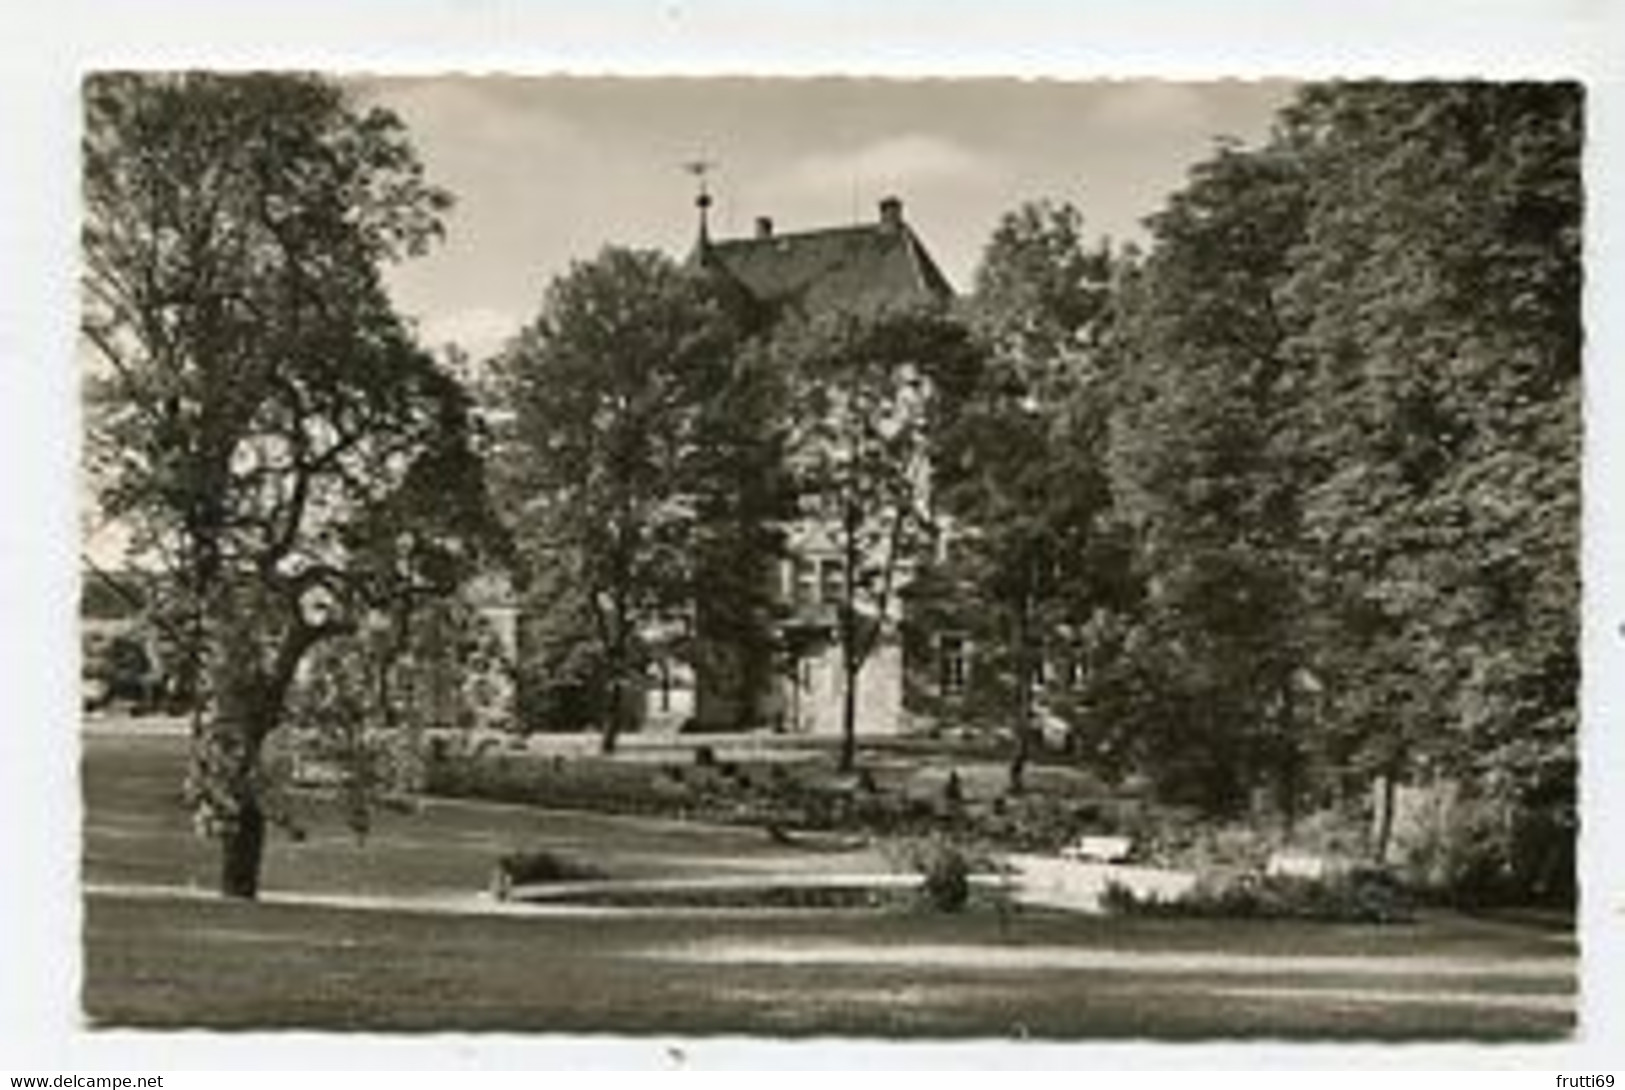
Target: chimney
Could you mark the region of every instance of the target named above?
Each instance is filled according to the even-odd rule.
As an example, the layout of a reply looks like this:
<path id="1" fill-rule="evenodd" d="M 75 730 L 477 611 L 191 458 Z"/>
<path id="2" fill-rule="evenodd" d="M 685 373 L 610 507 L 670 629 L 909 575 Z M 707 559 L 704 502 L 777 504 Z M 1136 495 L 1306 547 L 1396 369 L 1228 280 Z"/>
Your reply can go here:
<path id="1" fill-rule="evenodd" d="M 895 231 L 900 230 L 903 224 L 903 205 L 901 200 L 894 196 L 888 196 L 879 202 L 880 222 L 882 226 L 889 230 Z"/>
<path id="2" fill-rule="evenodd" d="M 772 238 L 774 231 L 774 226 L 772 218 L 767 216 L 757 216 L 755 222 L 755 237 L 759 239 Z"/>

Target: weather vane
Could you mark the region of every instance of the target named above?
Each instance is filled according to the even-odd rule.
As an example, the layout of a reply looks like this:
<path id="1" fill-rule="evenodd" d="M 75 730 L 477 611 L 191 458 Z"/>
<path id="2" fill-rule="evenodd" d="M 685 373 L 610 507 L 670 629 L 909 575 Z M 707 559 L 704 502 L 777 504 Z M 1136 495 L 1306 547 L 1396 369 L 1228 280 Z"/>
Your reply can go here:
<path id="1" fill-rule="evenodd" d="M 719 165 L 717 161 L 704 158 L 698 158 L 686 161 L 682 165 L 684 170 L 697 178 L 699 185 L 699 199 L 709 202 L 709 195 L 707 185 L 707 175 Z"/>

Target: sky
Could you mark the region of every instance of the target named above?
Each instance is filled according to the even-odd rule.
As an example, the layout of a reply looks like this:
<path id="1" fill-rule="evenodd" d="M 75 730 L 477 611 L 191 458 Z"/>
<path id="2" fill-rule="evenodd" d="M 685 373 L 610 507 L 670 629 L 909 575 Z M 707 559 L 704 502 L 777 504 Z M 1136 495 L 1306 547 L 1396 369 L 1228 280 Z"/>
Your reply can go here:
<path id="1" fill-rule="evenodd" d="M 432 347 L 452 342 L 483 359 L 534 316 L 549 280 L 608 244 L 655 248 L 681 258 L 696 238 L 695 181 L 682 164 L 700 158 L 712 162 L 713 236 L 749 234 L 758 215 L 772 216 L 780 233 L 870 220 L 885 195 L 902 199 L 906 217 L 958 290 L 968 289 L 978 256 L 999 217 L 1029 198 L 1069 199 L 1083 211 L 1088 232 L 1120 241 L 1143 238 L 1142 218 L 1156 211 L 1221 135 L 1255 143 L 1267 135 L 1274 112 L 1290 98 L 1293 84 L 1280 81 L 1190 83 L 1138 81 L 491 77 L 360 79 L 352 87 L 361 101 L 391 107 L 406 123 L 430 178 L 455 196 L 445 242 L 429 255 L 390 270 L 391 291 Z"/>
<path id="2" fill-rule="evenodd" d="M 1119 80 L 641 77 L 355 77 L 346 81 L 360 104 L 388 106 L 404 120 L 430 180 L 455 198 L 441 245 L 386 271 L 391 293 L 431 349 L 457 344 L 479 364 L 536 316 L 548 282 L 608 244 L 659 249 L 680 260 L 697 236 L 696 180 L 683 166 L 699 157 L 711 162 L 712 237 L 753 233 L 756 216 L 771 216 L 779 233 L 872 220 L 882 197 L 900 197 L 906 218 L 957 290 L 968 290 L 978 258 L 999 217 L 1030 198 L 1068 199 L 1081 209 L 1090 235 L 1143 240 L 1142 218 L 1156 211 L 1221 136 L 1259 142 L 1296 85 L 1282 81 L 1171 82 Z M 117 566 L 127 546 L 119 525 L 103 523 L 87 503 L 81 528 L 88 554 L 99 563 Z"/>

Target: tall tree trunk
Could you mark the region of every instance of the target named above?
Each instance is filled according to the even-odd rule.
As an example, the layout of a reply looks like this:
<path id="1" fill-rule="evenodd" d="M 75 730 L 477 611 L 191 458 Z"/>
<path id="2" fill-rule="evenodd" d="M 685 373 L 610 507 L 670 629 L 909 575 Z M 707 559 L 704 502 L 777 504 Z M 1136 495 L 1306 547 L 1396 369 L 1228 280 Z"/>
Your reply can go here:
<path id="1" fill-rule="evenodd" d="M 610 683 L 608 687 L 608 708 L 604 719 L 600 743 L 600 752 L 607 756 L 615 753 L 626 713 L 626 683 L 629 654 L 628 611 L 618 591 L 614 596 L 612 618 L 614 625 L 609 649 Z"/>
<path id="2" fill-rule="evenodd" d="M 227 898 L 256 899 L 258 895 L 266 834 L 266 817 L 261 798 L 260 759 L 263 739 L 279 709 L 266 707 L 259 676 L 227 665 L 217 671 L 215 710 L 205 728 L 195 760 L 211 811 L 215 812 L 221 851 L 218 891 Z"/>
<path id="3" fill-rule="evenodd" d="M 1015 611 L 1014 624 L 1015 722 L 1014 735 L 1014 752 L 1009 766 L 1008 788 L 1010 795 L 1022 795 L 1025 788 L 1024 773 L 1031 754 L 1033 717 L 1031 643 L 1031 601 L 1029 593 L 1023 592 Z"/>
<path id="4" fill-rule="evenodd" d="M 625 699 L 622 679 L 618 670 L 608 686 L 608 701 L 600 743 L 600 752 L 604 755 L 613 755 L 616 751 L 624 713 Z"/>
<path id="5" fill-rule="evenodd" d="M 1385 763 L 1382 773 L 1382 785 L 1381 806 L 1374 850 L 1375 859 L 1378 864 L 1386 863 L 1392 836 L 1397 795 L 1400 761 L 1397 755 Z"/>
<path id="6" fill-rule="evenodd" d="M 841 659 L 843 670 L 842 742 L 838 768 L 842 772 L 852 772 L 856 763 L 856 712 L 858 676 L 862 664 L 858 654 L 858 638 L 856 612 L 857 531 L 859 522 L 855 508 L 849 505 L 844 522 L 842 593 L 840 624 Z"/>
<path id="7" fill-rule="evenodd" d="M 1290 671 L 1282 686 L 1280 697 L 1281 707 L 1279 804 L 1281 809 L 1285 836 L 1290 839 L 1295 834 L 1300 788 L 1300 760 L 1293 682 Z"/>
<path id="8" fill-rule="evenodd" d="M 224 897 L 256 900 L 259 889 L 266 829 L 265 815 L 255 792 L 249 791 L 239 800 L 236 816 L 222 835 L 220 891 Z"/>
<path id="9" fill-rule="evenodd" d="M 850 657 L 844 651 L 842 656 L 843 668 L 842 742 L 838 767 L 841 772 L 851 772 L 856 766 L 856 691 L 858 674 Z"/>
<path id="10" fill-rule="evenodd" d="M 248 619 L 251 604 L 225 601 L 215 615 L 210 665 L 211 713 L 194 739 L 193 770 L 208 809 L 212 811 L 221 843 L 220 893 L 225 897 L 255 899 L 259 891 L 268 820 L 261 792 L 263 787 L 260 765 L 264 740 L 278 727 L 298 664 L 313 640 L 307 630 L 289 632 L 269 668 L 261 658 L 260 643 Z"/>
<path id="11" fill-rule="evenodd" d="M 740 660 L 740 689 L 737 702 L 736 725 L 739 729 L 746 730 L 761 726 L 767 714 L 764 709 L 765 695 L 771 680 L 772 666 L 767 649 L 770 645 L 766 639 L 756 641 L 743 641 L 737 650 Z"/>
<path id="12" fill-rule="evenodd" d="M 1018 676 L 1016 684 L 1016 719 L 1014 731 L 1014 750 L 1008 769 L 1008 792 L 1012 795 L 1022 795 L 1025 789 L 1024 772 L 1030 757 L 1030 690 L 1026 672 L 1028 667 L 1025 651 L 1018 646 L 1016 669 Z"/>

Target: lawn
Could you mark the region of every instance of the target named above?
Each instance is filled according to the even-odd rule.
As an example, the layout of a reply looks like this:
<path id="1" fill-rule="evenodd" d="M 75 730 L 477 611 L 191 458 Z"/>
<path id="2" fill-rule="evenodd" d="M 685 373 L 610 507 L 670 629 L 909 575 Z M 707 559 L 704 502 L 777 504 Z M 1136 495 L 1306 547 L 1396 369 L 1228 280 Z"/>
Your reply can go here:
<path id="1" fill-rule="evenodd" d="M 328 806 L 302 799 L 305 841 L 274 840 L 266 865 L 266 904 L 223 903 L 207 895 L 215 862 L 211 844 L 194 839 L 178 797 L 184 739 L 105 730 L 86 736 L 84 753 L 86 918 L 84 1008 L 95 1025 L 642 1033 L 899 1036 L 1159 1037 L 1524 1038 L 1564 1035 L 1573 1029 L 1574 941 L 1566 931 L 1438 914 L 1401 927 L 1097 918 L 1042 913 L 942 915 L 854 910 L 727 912 L 509 908 L 498 913 L 479 895 L 497 855 L 516 848 L 550 847 L 627 878 L 887 868 L 879 852 L 776 844 L 759 829 L 448 802 L 430 803 L 414 814 L 385 814 L 366 844 L 356 843 Z"/>
<path id="2" fill-rule="evenodd" d="M 698 873 L 746 874 L 769 870 L 886 870 L 888 865 L 878 852 L 833 850 L 842 838 L 800 837 L 794 849 L 774 842 L 763 829 L 435 799 L 423 800 L 410 812 L 378 811 L 370 835 L 361 840 L 345 825 L 336 803 L 311 794 L 293 797 L 290 807 L 303 839 L 275 834 L 269 844 L 264 870 L 266 890 L 368 895 L 472 894 L 487 887 L 495 861 L 507 851 L 546 849 L 592 862 L 613 878 L 681 877 Z M 181 795 L 185 739 L 172 734 L 101 731 L 85 737 L 82 782 L 86 805 L 83 874 L 89 884 L 176 886 L 204 890 L 213 888 L 217 859 L 215 844 L 195 837 Z"/>

